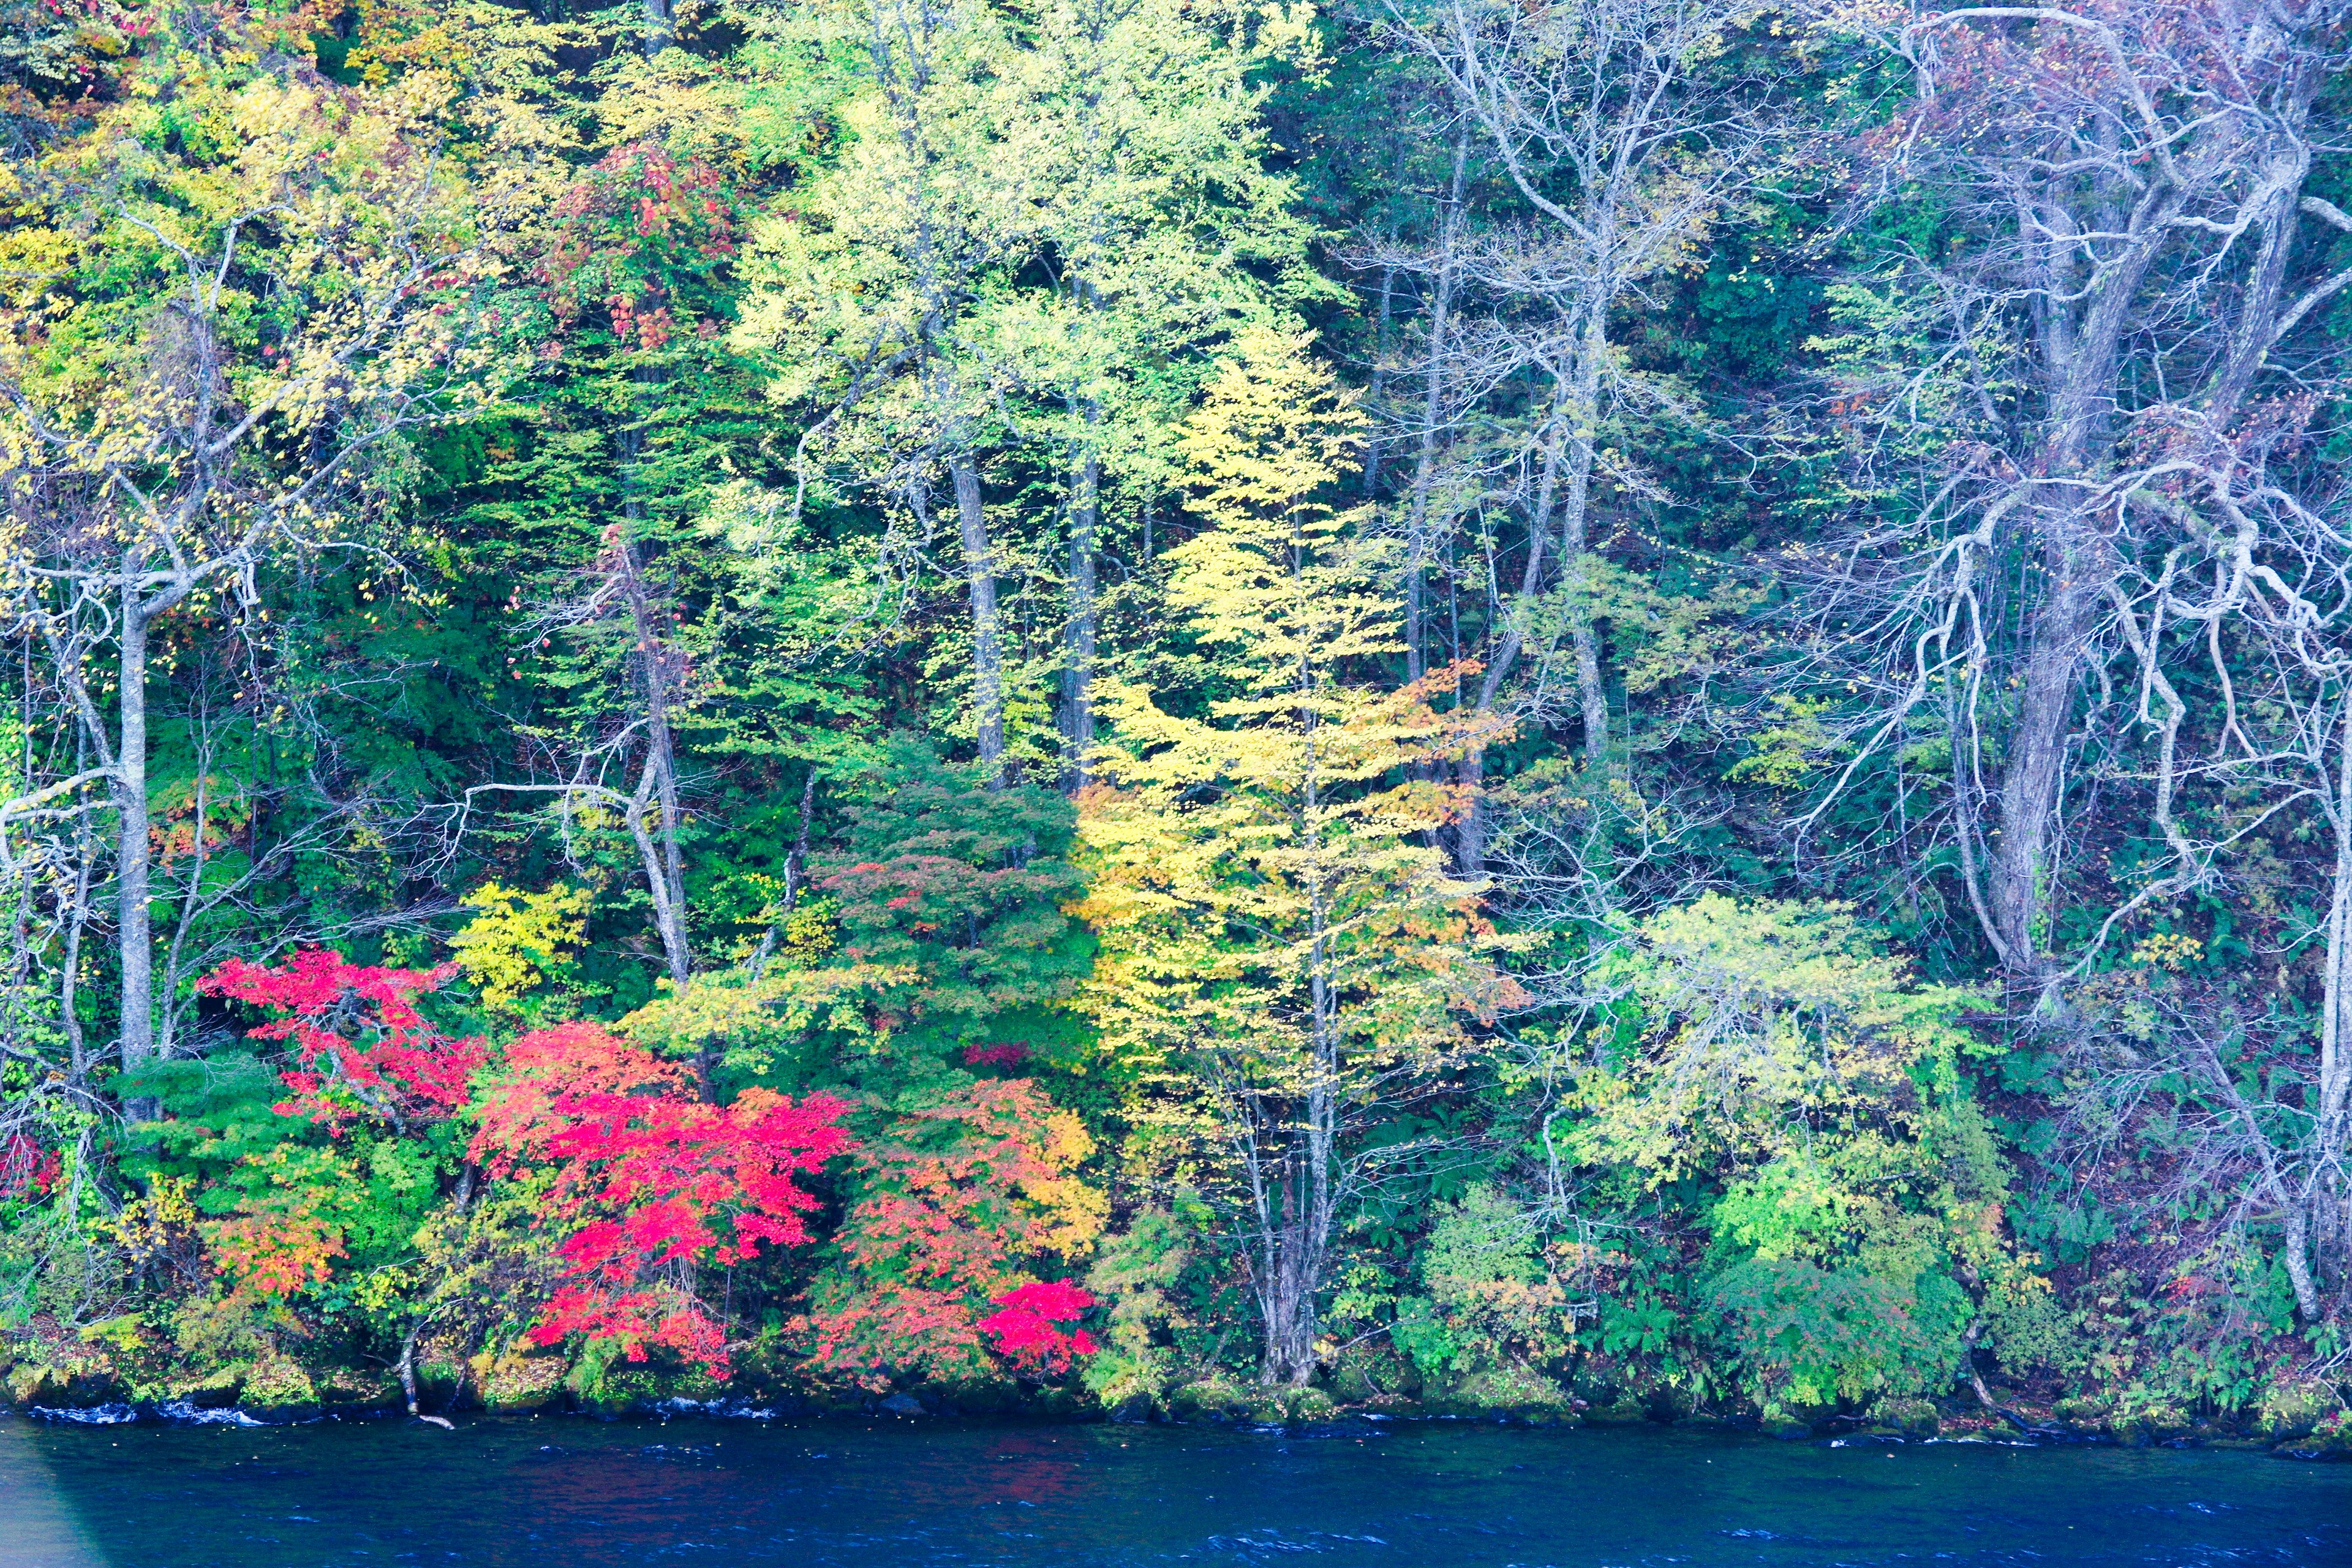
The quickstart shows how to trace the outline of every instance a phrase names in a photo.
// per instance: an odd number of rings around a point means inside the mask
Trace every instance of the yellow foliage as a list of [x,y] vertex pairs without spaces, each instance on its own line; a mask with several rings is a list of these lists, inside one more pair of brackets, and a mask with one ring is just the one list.
[[1476,716],[1434,712],[1423,688],[1389,692],[1351,680],[1396,649],[1396,604],[1380,583],[1388,552],[1324,499],[1346,472],[1361,416],[1297,338],[1263,330],[1248,332],[1183,436],[1197,511],[1216,524],[1170,553],[1169,601],[1193,638],[1218,654],[1224,696],[1201,720],[1168,712],[1139,685],[1107,683],[1100,704],[1112,741],[1093,760],[1101,784],[1081,799],[1081,858],[1093,879],[1075,909],[1103,942],[1086,1001],[1129,1070],[1182,1099],[1208,1088],[1212,1121],[1237,1115],[1235,1098],[1289,1100],[1330,1094],[1349,1107],[1368,1103],[1393,1076],[1432,1066],[1465,1044],[1465,1019],[1495,1012],[1516,994],[1491,961],[1498,941],[1477,910],[1475,886],[1454,879],[1428,837],[1460,807],[1452,789],[1413,776],[1469,745]]
[[569,967],[572,953],[584,942],[586,919],[594,899],[589,889],[560,887],[536,893],[509,889],[494,879],[463,897],[461,903],[480,911],[449,940],[460,969],[476,984],[486,1006],[510,1010],[524,994],[559,975]]
[[2161,968],[2177,973],[2202,959],[2204,950],[2202,942],[2194,937],[2175,933],[2157,932],[2136,943],[2129,959],[2135,964]]
[[[1894,1145],[1862,1136],[1874,1127],[1905,1142],[1921,1132],[1937,1090],[1951,1087],[1957,1056],[1973,1045],[1953,1020],[1971,994],[1916,984],[1904,960],[1885,956],[1844,905],[1748,902],[1712,893],[1644,921],[1626,948],[1601,966],[1602,984],[1627,992],[1642,1033],[1639,1053],[1589,1068],[1579,1089],[1589,1120],[1580,1134],[1594,1163],[1632,1163],[1660,1183],[1729,1159],[1750,1168],[1808,1153],[1822,1134],[1839,1133],[1851,1146],[1850,1160],[1901,1164]],[[1771,1205],[1784,1211],[1813,1189],[1814,1175],[1791,1173]]]
[[198,1216],[192,1199],[192,1182],[186,1177],[164,1177],[155,1180],[148,1194],[126,1203],[114,1219],[103,1226],[123,1247],[136,1268],[169,1249],[175,1240],[194,1231]]
[[1831,701],[1782,693],[1772,700],[1780,717],[1755,732],[1751,739],[1753,752],[1729,769],[1726,776],[1732,781],[1754,781],[1778,787],[1798,787],[1812,778],[1825,758],[1848,748],[1823,722],[1834,707]]

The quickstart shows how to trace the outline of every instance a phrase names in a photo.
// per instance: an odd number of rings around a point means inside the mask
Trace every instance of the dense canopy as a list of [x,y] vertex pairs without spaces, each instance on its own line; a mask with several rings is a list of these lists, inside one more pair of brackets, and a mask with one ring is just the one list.
[[19,1399],[619,1405],[735,1388],[1182,1413],[1327,1406],[1918,1422],[2008,1407],[2151,1434],[2207,1423],[2343,1434],[2352,1335],[2352,499],[2342,467],[2352,274],[2346,0],[2099,0],[2032,7],[1864,0],[650,0],[602,11],[555,0],[0,0],[0,1361]]

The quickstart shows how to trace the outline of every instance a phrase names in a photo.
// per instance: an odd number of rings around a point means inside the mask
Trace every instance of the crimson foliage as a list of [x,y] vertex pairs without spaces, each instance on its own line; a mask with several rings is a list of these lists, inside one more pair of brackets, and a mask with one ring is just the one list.
[[543,1345],[574,1333],[622,1342],[631,1360],[643,1360],[649,1345],[669,1348],[725,1377],[729,1363],[722,1327],[693,1295],[693,1272],[698,1266],[730,1266],[754,1258],[761,1243],[796,1247],[811,1240],[803,1217],[818,1201],[794,1180],[852,1147],[839,1122],[848,1106],[828,1096],[787,1097],[753,1088],[723,1108],[697,1099],[688,1071],[582,1021],[529,1033],[508,1048],[508,1073],[483,1097],[472,1153],[502,1175],[523,1164],[551,1169],[551,1217],[569,1233],[557,1247],[567,1279],[550,1299],[530,1337]]
[[989,1337],[996,1352],[1024,1371],[1059,1374],[1067,1371],[1076,1358],[1095,1354],[1099,1347],[1085,1330],[1066,1330],[1062,1325],[1075,1321],[1096,1305],[1095,1296],[1067,1279],[1026,1284],[991,1301],[997,1310],[977,1322],[978,1331]]
[[271,1009],[286,1016],[250,1031],[251,1038],[291,1042],[302,1065],[280,1074],[296,1097],[275,1107],[281,1114],[304,1116],[332,1128],[362,1109],[398,1123],[446,1119],[467,1103],[473,1077],[488,1058],[487,1043],[478,1037],[454,1038],[432,1027],[415,1006],[415,998],[440,986],[457,973],[455,964],[418,971],[355,964],[331,951],[310,948],[276,968],[232,959],[200,983],[200,990]]

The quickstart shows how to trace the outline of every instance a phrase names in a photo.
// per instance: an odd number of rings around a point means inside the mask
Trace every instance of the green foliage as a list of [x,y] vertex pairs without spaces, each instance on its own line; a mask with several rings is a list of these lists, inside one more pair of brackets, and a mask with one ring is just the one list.
[[845,805],[836,850],[816,863],[815,880],[830,896],[838,939],[828,962],[902,972],[907,981],[873,993],[886,1028],[933,1051],[999,1043],[1028,1044],[1026,1031],[1049,1032],[1052,1007],[1070,997],[1090,967],[1092,942],[1063,909],[1084,887],[1070,858],[1077,816],[1066,800],[1029,783],[992,788],[976,769],[943,761],[931,742],[901,734],[887,742],[880,763]]
[[1708,1295],[1717,1331],[1744,1393],[1769,1412],[1813,1409],[1884,1395],[1905,1396],[1942,1389],[1958,1366],[1969,1303],[1961,1289],[1939,1274],[1923,1274],[1906,1285],[1857,1270],[1826,1270],[1808,1261],[1758,1259],[1730,1268],[1714,1281]]
[[[517,1348],[560,1279],[545,1176],[470,1163],[471,1116],[520,1032],[591,1020],[656,1053],[685,1107],[824,1089],[849,1102],[859,1150],[813,1180],[812,1248],[640,1280],[720,1316],[752,1376],[815,1384],[1010,1375],[977,1326],[1002,1290],[1083,1281],[1101,1349],[1073,1378],[1103,1404],[1274,1419],[1322,1409],[1322,1390],[1245,1391],[1244,1367],[1366,1398],[1555,1407],[1570,1384],[1607,1410],[1873,1411],[1922,1430],[1965,1380],[2142,1438],[2233,1414],[2266,1433],[2336,1428],[2315,1373],[2345,1351],[2342,1100],[2344,631],[2326,466],[2345,454],[2324,366],[2346,327],[2345,239],[2312,223],[2283,255],[2283,298],[2311,300],[2228,422],[2204,411],[2253,230],[2184,216],[2129,310],[2191,277],[2203,291],[2120,353],[2098,459],[2052,468],[2048,301],[1967,271],[2014,248],[2010,204],[1982,200],[1993,132],[2046,116],[2030,29],[1969,24],[2001,68],[1939,78],[1940,121],[1862,9],[1801,29],[1751,17],[1675,56],[1678,95],[1728,106],[1771,82],[1773,150],[1714,190],[1731,137],[1680,142],[1633,182],[1663,219],[1611,295],[1529,237],[1598,191],[1558,145],[1506,164],[1483,118],[1401,30],[1278,5],[865,0],[567,15],[373,0],[340,19],[227,6],[76,12],[0,0],[0,605],[19,672],[0,730],[0,1326],[153,1390],[311,1407],[352,1367],[421,1367],[425,1397],[545,1395],[558,1380]],[[290,1067],[196,979],[318,944],[457,979],[427,1011],[482,1044],[434,1124],[294,1115]],[[2063,783],[2020,957],[1990,911],[2023,713],[2058,690]],[[127,1068],[126,872],[144,846],[156,1051]],[[582,1403],[615,1411],[687,1384],[595,1338],[564,1373]],[[2096,549],[2068,552],[2021,479],[2102,489]],[[2334,89],[2311,105],[2307,192],[2347,205]],[[2054,637],[2051,595],[2105,562],[2098,632]],[[159,598],[140,649],[120,618],[126,563]],[[1592,42],[1537,6],[1523,30],[1577,58]],[[356,992],[321,1012],[335,1039],[374,1038]],[[989,682],[1002,687],[1003,756],[978,758]],[[2189,472],[2203,421],[2235,479]],[[2036,688],[2026,658],[2063,643],[2075,661]]]
[[1104,1352],[1087,1363],[1084,1383],[1108,1405],[1116,1407],[1138,1397],[1162,1403],[1176,1379],[1180,1352],[1170,1341],[1188,1324],[1179,1290],[1195,1255],[1181,1218],[1172,1210],[1146,1209],[1136,1214],[1125,1229],[1103,1238],[1085,1284],[1108,1309]]

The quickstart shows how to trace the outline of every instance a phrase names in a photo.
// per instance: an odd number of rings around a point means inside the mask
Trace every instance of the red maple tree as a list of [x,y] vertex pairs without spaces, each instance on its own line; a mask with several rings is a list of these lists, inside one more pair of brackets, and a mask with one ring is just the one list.
[[992,1300],[996,1310],[974,1325],[991,1341],[996,1352],[1024,1372],[1059,1374],[1066,1372],[1076,1358],[1095,1354],[1099,1347],[1085,1329],[1068,1330],[1061,1325],[1074,1321],[1097,1304],[1094,1295],[1067,1279],[1029,1283]]
[[970,1084],[930,1109],[907,1112],[857,1152],[860,1193],[834,1238],[840,1264],[818,1283],[801,1327],[808,1333],[813,1366],[877,1385],[906,1374],[950,1381],[987,1374],[991,1350],[1025,1370],[1093,1352],[1092,1341],[1055,1327],[1093,1303],[1071,1308],[1076,1287],[1038,1283],[1031,1272],[1049,1254],[1069,1261],[1090,1249],[1105,1221],[1105,1197],[1076,1173],[1094,1146],[1076,1115],[1058,1108],[1032,1079],[1005,1079]]
[[282,1115],[302,1115],[332,1128],[360,1110],[371,1111],[398,1125],[445,1119],[466,1105],[474,1075],[488,1060],[488,1043],[478,1037],[452,1037],[431,1026],[415,1005],[415,998],[437,988],[458,972],[454,964],[419,971],[353,963],[330,950],[310,948],[274,968],[236,959],[226,962],[199,984],[199,990],[270,1009],[285,1016],[249,1031],[250,1038],[290,1042],[301,1063],[279,1075],[296,1097],[273,1107]]
[[799,1247],[811,1239],[803,1217],[818,1202],[795,1181],[852,1146],[839,1121],[849,1107],[836,1099],[814,1094],[798,1101],[764,1089],[748,1089],[726,1107],[700,1100],[688,1070],[618,1038],[596,1024],[578,1022],[534,1031],[508,1047],[508,1073],[482,1099],[472,1154],[499,1174],[523,1164],[552,1167],[550,1215],[569,1233],[557,1247],[566,1275],[528,1337],[549,1345],[572,1333],[622,1342],[629,1360],[644,1360],[649,1346],[667,1347],[723,1378],[729,1370],[723,1330],[693,1293],[693,1269],[746,1262],[765,1244]]
[[46,1195],[63,1167],[58,1151],[46,1150],[24,1133],[14,1133],[0,1142],[0,1200],[15,1199],[29,1194]]

